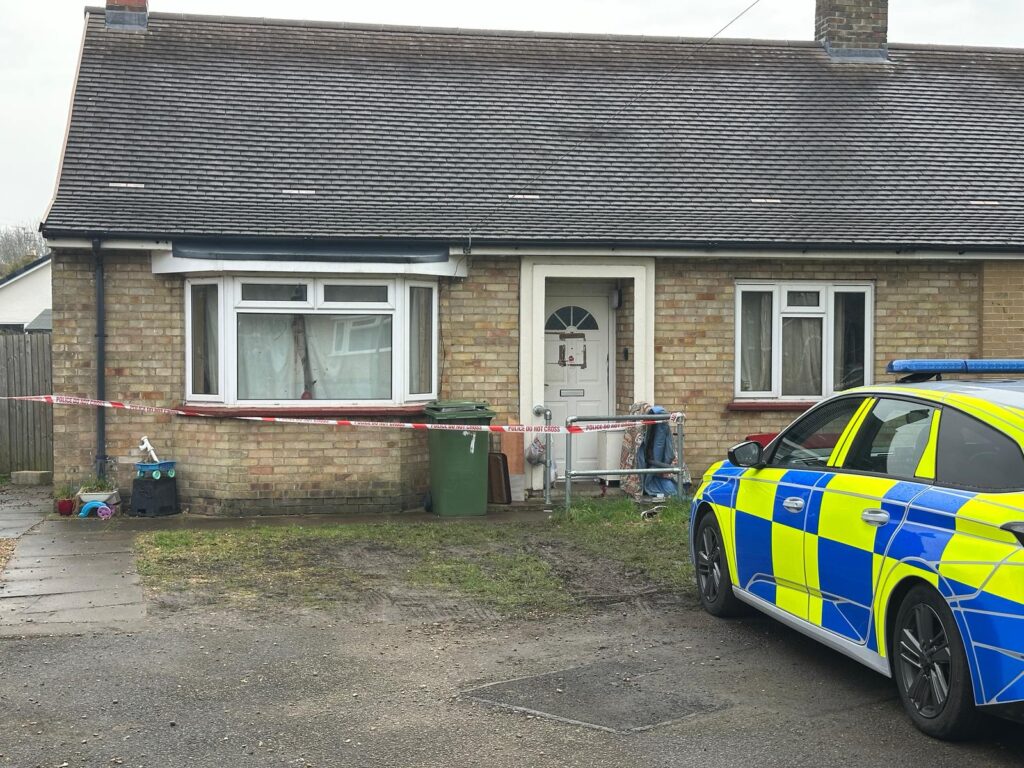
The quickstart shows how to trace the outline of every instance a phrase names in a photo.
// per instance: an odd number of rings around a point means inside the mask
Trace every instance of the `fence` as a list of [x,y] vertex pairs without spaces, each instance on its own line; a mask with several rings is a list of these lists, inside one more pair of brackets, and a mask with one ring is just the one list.
[[[52,408],[46,404],[29,402],[0,401],[0,476],[19,470],[38,470],[53,471],[53,433]],[[52,392],[51,333],[0,333],[0,396],[12,396],[46,394]]]

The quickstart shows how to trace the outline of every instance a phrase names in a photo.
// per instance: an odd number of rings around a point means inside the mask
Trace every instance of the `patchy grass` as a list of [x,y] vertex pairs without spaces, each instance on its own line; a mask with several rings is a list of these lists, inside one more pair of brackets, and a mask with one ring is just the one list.
[[666,502],[652,520],[641,520],[636,505],[629,499],[585,501],[553,520],[554,530],[593,555],[618,562],[636,571],[659,586],[681,591],[693,590],[694,573],[688,550],[689,507],[676,501]]
[[525,552],[513,554],[483,553],[472,559],[461,557],[443,556],[434,552],[410,573],[412,583],[454,590],[478,600],[502,613],[511,614],[564,612],[572,608],[576,602],[563,584],[554,574],[550,565],[538,556]]
[[620,589],[638,580],[657,589],[691,595],[693,574],[687,552],[687,509],[669,502],[654,520],[642,520],[634,503],[626,499],[587,502],[548,521],[492,524],[480,519],[423,523],[342,523],[312,526],[263,526],[232,530],[156,532],[138,537],[138,570],[151,590],[192,594],[199,599],[255,605],[274,600],[318,606],[363,599],[370,591],[426,588],[461,594],[503,615],[521,615],[564,612],[578,608],[586,595]]
[[13,553],[15,548],[16,540],[8,538],[0,538],[0,574],[4,571],[7,563]]

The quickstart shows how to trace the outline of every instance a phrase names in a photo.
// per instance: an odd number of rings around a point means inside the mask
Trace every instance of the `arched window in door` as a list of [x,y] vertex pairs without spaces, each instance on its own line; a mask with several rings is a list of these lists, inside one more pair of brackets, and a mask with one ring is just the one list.
[[576,306],[564,306],[552,313],[548,318],[545,324],[545,331],[557,332],[566,331],[599,330],[597,322],[593,315],[583,308]]

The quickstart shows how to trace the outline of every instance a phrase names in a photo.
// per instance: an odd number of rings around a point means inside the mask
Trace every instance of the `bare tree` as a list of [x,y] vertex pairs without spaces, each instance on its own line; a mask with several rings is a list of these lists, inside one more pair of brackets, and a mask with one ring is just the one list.
[[35,227],[28,225],[16,225],[5,227],[0,227],[0,277],[5,275],[44,255],[48,254],[49,250],[42,236]]

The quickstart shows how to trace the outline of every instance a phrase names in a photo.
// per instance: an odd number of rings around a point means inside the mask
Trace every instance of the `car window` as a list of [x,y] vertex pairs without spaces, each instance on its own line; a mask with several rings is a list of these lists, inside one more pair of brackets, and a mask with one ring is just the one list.
[[843,468],[906,478],[914,477],[928,443],[931,430],[931,422],[935,409],[926,405],[899,400],[880,399],[865,418],[851,446]]
[[1018,444],[1009,437],[994,428],[960,412],[948,408],[943,411],[940,422],[936,461],[936,481],[942,484],[991,491],[1004,491],[1024,488],[1024,457]]
[[816,408],[795,424],[780,437],[770,464],[776,466],[825,467],[832,452],[848,424],[863,401],[863,398],[847,397],[835,400]]

